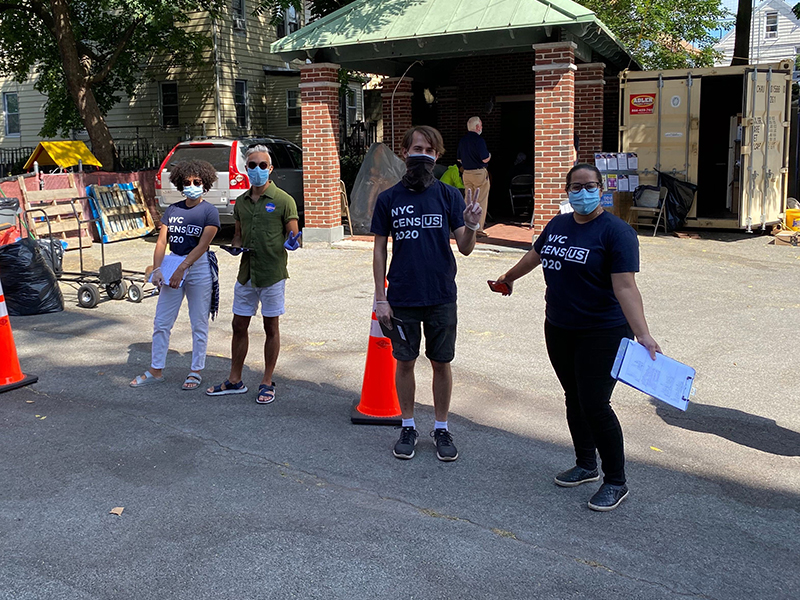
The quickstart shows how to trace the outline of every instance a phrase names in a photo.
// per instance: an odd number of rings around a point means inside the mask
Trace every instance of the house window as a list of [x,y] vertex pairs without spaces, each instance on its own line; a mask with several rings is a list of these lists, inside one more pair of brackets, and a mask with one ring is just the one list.
[[160,100],[161,126],[164,128],[175,128],[179,127],[178,87],[176,82],[161,82],[159,87],[160,91]]
[[238,31],[244,31],[246,24],[246,13],[245,0],[232,0],[232,6],[233,28]]
[[3,105],[5,128],[5,134],[8,136],[20,136],[20,124],[19,107],[18,94],[14,92],[12,93],[3,93]]
[[236,115],[237,127],[247,129],[248,127],[248,120],[249,114],[248,105],[247,80],[235,80],[235,89],[234,100]]
[[347,120],[347,124],[351,125],[355,123],[357,119],[357,110],[356,93],[354,89],[348,88],[346,95]]
[[276,27],[276,34],[278,38],[281,38],[296,31],[300,28],[300,19],[298,11],[292,5],[289,8],[278,14],[280,20]]
[[778,12],[767,12],[766,15],[766,30],[765,37],[768,39],[773,38],[777,38],[778,28]]
[[300,94],[299,90],[287,90],[287,125],[291,127],[294,126],[301,126],[302,122],[301,117]]

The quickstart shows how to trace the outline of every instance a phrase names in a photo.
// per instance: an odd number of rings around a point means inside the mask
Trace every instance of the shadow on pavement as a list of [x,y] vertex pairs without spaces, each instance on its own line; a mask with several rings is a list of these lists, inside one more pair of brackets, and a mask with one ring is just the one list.
[[651,399],[651,403],[655,405],[657,415],[667,424],[696,432],[713,434],[738,444],[771,454],[790,457],[800,456],[800,433],[780,426],[772,419],[765,418],[734,409],[714,406],[690,403],[688,410],[683,412]]

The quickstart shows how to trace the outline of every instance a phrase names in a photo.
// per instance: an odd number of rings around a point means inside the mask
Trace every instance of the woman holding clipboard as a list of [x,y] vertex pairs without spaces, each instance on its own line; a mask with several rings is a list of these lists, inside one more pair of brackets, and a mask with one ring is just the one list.
[[576,455],[576,466],[555,476],[555,483],[562,487],[574,487],[599,480],[596,454],[600,455],[604,478],[601,486],[588,502],[590,510],[613,511],[628,495],[624,467],[624,450],[621,426],[610,404],[610,400],[616,380],[610,375],[621,339],[636,337],[654,359],[660,347],[650,334],[645,318],[642,299],[635,281],[635,273],[639,271],[639,251],[637,233],[619,218],[604,211],[600,203],[602,176],[597,168],[588,164],[577,164],[567,174],[565,190],[574,212],[557,215],[549,222],[528,253],[496,282],[489,282],[493,289],[510,295],[514,282],[541,264],[547,286],[545,333],[548,356],[565,393],[567,420]]
[[163,371],[169,346],[170,333],[179,313],[184,297],[187,299],[193,342],[191,371],[182,385],[182,390],[195,390],[202,381],[201,372],[205,365],[209,316],[215,317],[218,305],[218,271],[216,257],[208,248],[220,227],[219,214],[217,208],[202,199],[217,179],[215,168],[207,161],[191,160],[177,163],[170,174],[170,181],[183,195],[185,199],[169,206],[161,217],[161,227],[154,252],[151,282],[160,289],[154,322],[151,367],[129,383],[131,387],[142,387],[164,381]]

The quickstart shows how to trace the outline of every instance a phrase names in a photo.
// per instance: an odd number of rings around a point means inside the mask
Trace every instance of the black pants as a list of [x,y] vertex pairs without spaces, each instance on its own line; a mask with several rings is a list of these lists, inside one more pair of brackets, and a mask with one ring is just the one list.
[[574,330],[563,329],[545,321],[545,338],[550,361],[565,392],[567,420],[575,450],[577,466],[591,470],[597,467],[596,451],[600,455],[605,482],[616,485],[625,484],[623,435],[619,422],[610,404],[610,400],[616,381],[610,374],[619,345],[622,338],[633,338],[632,330],[626,325],[606,329]]

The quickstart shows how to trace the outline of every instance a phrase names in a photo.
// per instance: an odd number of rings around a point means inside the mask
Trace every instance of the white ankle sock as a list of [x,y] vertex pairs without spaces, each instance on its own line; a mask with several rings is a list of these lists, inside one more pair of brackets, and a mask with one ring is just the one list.
[[415,428],[415,420],[413,417],[409,419],[402,419],[402,427],[410,427]]
[[448,422],[446,421],[442,422],[437,420],[435,420],[435,424],[434,428],[437,429],[443,429],[448,430]]

